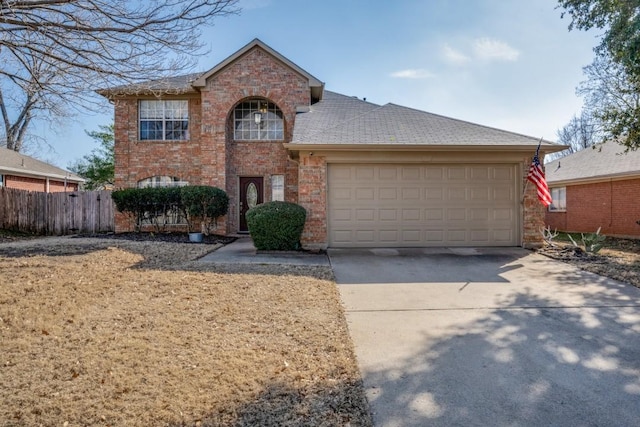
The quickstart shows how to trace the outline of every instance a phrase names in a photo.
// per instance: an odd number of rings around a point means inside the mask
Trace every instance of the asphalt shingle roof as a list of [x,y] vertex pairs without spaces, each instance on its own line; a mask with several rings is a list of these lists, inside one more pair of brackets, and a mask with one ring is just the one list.
[[[526,145],[537,146],[540,139],[459,120],[389,103],[382,106],[325,90],[324,98],[312,106],[309,112],[297,114],[292,144],[367,144],[442,145],[491,145],[495,146],[508,145]],[[543,140],[543,145],[557,145]]]
[[545,164],[545,175],[548,183],[596,178],[600,177],[605,178],[621,175],[640,175],[640,150],[624,153],[625,147],[615,142],[606,142],[577,152]]
[[20,175],[39,176],[61,179],[67,179],[74,182],[84,182],[84,179],[73,173],[23,154],[1,147],[0,150],[0,173]]
[[133,84],[117,86],[110,88],[96,91],[103,96],[153,93],[172,94],[179,94],[196,91],[191,84],[203,74],[203,72],[194,73],[148,81]]

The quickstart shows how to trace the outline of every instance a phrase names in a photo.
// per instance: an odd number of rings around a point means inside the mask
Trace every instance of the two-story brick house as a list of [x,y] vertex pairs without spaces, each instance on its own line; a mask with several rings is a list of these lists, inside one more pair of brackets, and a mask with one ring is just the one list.
[[[534,189],[527,186],[525,177],[538,139],[391,104],[379,105],[325,90],[322,82],[268,46],[256,39],[205,73],[98,91],[115,103],[115,128],[116,188],[180,182],[211,185],[224,189],[230,197],[230,212],[219,225],[218,232],[228,234],[248,232],[244,214],[253,205],[272,200],[293,201],[303,206],[308,212],[302,243],[306,248],[388,246],[535,246],[541,242],[539,230],[544,224],[544,208],[537,201]],[[540,151],[556,151],[562,147],[544,141]],[[116,228],[123,232],[129,225],[121,217]]]

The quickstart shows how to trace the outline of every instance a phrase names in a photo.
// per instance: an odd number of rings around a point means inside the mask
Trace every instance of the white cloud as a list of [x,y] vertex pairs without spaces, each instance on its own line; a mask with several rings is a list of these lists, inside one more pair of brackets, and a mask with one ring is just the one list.
[[483,60],[514,61],[518,59],[520,52],[506,43],[502,41],[485,37],[474,40],[473,50],[476,57]]
[[423,79],[430,78],[434,77],[434,74],[424,69],[406,69],[391,73],[391,76],[395,78],[418,79]]
[[447,44],[443,45],[443,53],[446,60],[450,63],[457,65],[462,65],[468,63],[470,60],[470,58],[462,53],[454,49]]

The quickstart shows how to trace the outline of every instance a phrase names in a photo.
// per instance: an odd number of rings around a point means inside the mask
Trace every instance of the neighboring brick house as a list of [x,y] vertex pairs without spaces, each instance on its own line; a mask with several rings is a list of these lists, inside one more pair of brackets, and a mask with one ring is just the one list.
[[0,148],[0,187],[42,192],[70,192],[77,191],[80,184],[84,182],[84,179],[73,173],[17,152],[4,148]]
[[546,214],[546,223],[553,229],[570,232],[594,232],[600,227],[603,234],[612,236],[640,238],[640,151],[630,151],[624,154],[624,147],[614,142],[608,142],[588,148],[551,162],[546,165],[546,176],[554,201]]
[[[282,200],[300,203],[308,212],[302,243],[305,248],[395,246],[538,246],[541,242],[540,229],[544,224],[544,207],[536,200],[535,189],[523,185],[538,139],[391,104],[381,105],[324,90],[325,84],[256,38],[208,72],[98,91],[115,104],[115,188],[181,183],[214,185],[225,190],[230,198],[230,210],[216,231],[227,234],[248,232],[244,215],[248,208],[263,201]],[[540,152],[556,152],[563,147],[544,141]],[[123,231],[132,226],[121,216],[117,221],[117,231]]]

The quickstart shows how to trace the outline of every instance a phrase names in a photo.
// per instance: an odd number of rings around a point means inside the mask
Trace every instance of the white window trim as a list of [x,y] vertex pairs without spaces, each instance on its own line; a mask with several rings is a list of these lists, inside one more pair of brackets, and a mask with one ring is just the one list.
[[[144,99],[138,101],[138,139],[141,141],[185,141],[189,140],[189,101],[185,99],[167,100]],[[158,121],[162,121],[162,138],[142,138],[142,122],[156,122]],[[162,106],[162,117],[148,118],[142,118],[142,108],[143,102],[152,102]],[[186,103],[186,117],[167,117],[167,103],[171,102],[177,102]],[[166,127],[168,122],[187,122],[187,128],[183,131],[184,138],[167,138],[168,132],[172,131]]]
[[[284,139],[284,118],[283,113],[276,104],[262,99],[251,99],[240,103],[234,109],[233,114],[234,140],[243,141],[279,141]],[[260,115],[260,123],[256,123],[256,115]]]
[[271,175],[271,201],[285,201],[285,175]]
[[[566,212],[566,187],[556,187],[550,189],[551,196],[553,201],[548,208],[549,212]],[[561,193],[563,197],[562,197],[557,193]]]

